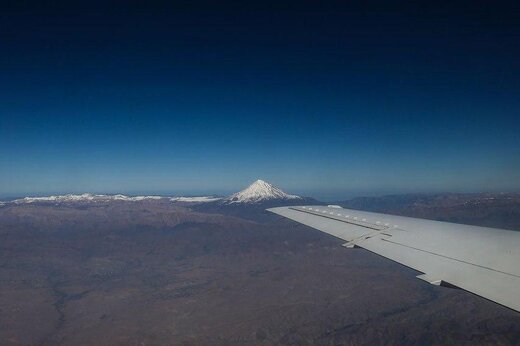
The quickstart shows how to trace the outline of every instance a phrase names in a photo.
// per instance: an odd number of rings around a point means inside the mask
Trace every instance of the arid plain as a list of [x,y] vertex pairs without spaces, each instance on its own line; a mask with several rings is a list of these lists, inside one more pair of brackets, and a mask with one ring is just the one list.
[[[240,218],[240,210],[212,207],[207,211],[200,205],[159,200],[145,200],[136,202],[9,204],[0,207],[0,344],[5,345],[250,345],[290,344],[294,345],[451,344],[456,345],[495,344],[515,344],[520,342],[520,316],[513,311],[462,291],[431,286],[415,278],[415,272],[361,249],[344,249],[341,241],[306,227],[264,212],[262,208],[242,209],[246,217]],[[516,195],[439,195],[435,196],[397,196],[347,201],[341,203],[353,207],[520,230],[520,197]]]

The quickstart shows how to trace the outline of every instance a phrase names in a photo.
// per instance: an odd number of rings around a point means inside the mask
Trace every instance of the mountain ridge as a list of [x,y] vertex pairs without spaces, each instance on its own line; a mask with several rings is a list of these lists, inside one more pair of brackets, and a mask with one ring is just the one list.
[[5,205],[10,203],[17,204],[51,203],[57,204],[60,203],[86,203],[109,202],[117,201],[128,202],[132,202],[149,201],[153,200],[157,201],[184,202],[196,203],[209,202],[220,200],[220,197],[208,196],[181,196],[177,197],[169,196],[147,195],[137,196],[129,196],[121,194],[98,194],[84,193],[82,194],[72,194],[56,195],[32,197],[25,197],[16,199],[9,201],[3,201],[0,205]]

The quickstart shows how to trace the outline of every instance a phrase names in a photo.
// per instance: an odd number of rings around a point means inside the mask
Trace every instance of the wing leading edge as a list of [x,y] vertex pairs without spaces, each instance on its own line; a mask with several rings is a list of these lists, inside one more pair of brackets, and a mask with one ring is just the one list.
[[346,241],[345,247],[361,247],[423,273],[418,278],[437,285],[455,286],[520,312],[520,232],[435,221],[376,213],[320,206],[274,207],[267,210],[282,216],[332,235]]

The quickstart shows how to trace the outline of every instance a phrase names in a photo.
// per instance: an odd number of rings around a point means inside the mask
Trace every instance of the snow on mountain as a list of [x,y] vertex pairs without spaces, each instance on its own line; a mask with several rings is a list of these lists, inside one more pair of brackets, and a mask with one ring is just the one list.
[[228,197],[224,199],[224,203],[230,204],[239,203],[258,203],[267,201],[278,200],[293,200],[302,199],[302,197],[296,195],[292,195],[285,193],[285,192],[269,183],[262,180],[257,180],[245,189]]
[[120,194],[111,195],[103,194],[92,194],[88,193],[45,196],[41,197],[26,197],[9,202],[16,204],[45,203],[90,203],[116,201],[135,202],[149,200],[166,200],[172,202],[199,203],[213,202],[220,201],[225,204],[256,203],[271,201],[303,200],[302,197],[285,193],[285,192],[269,183],[262,180],[257,180],[245,189],[226,198],[222,198],[211,196],[182,196],[178,197],[154,196],[128,196]]
[[124,195],[118,194],[114,195],[92,194],[87,193],[83,194],[78,194],[56,195],[40,197],[27,197],[19,199],[12,201],[17,204],[29,203],[44,202],[64,203],[67,202],[87,202],[110,201],[139,201],[151,199],[156,200],[166,198],[161,196],[134,196],[132,197]]
[[135,202],[149,200],[160,200],[165,199],[174,202],[208,202],[215,201],[219,199],[211,196],[191,197],[181,197],[149,196],[128,196],[120,194],[112,195],[84,193],[86,194],[78,194],[56,195],[40,197],[27,197],[11,201],[16,204],[45,203],[63,203],[86,202],[99,202],[116,201]]
[[177,202],[189,202],[193,203],[195,202],[199,203],[206,202],[211,202],[216,201],[222,199],[218,197],[206,196],[201,196],[199,197],[176,197],[170,198],[170,201]]

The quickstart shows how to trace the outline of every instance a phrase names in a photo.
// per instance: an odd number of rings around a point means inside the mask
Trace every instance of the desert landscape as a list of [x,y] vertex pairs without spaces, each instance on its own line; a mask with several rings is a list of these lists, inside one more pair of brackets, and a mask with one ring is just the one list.
[[[361,249],[344,249],[340,240],[264,211],[258,205],[241,207],[247,218],[240,218],[236,207],[229,213],[229,206],[214,201],[210,212],[201,212],[201,203],[189,203],[160,199],[148,199],[140,201],[97,201],[6,203],[0,209],[0,343],[4,345],[263,345],[279,344],[290,345],[453,344],[459,345],[494,344],[514,344],[520,342],[520,317],[518,313],[462,291],[429,285],[415,278],[416,272]],[[519,228],[520,195],[494,196],[473,194],[467,195],[385,197],[344,201],[346,206],[477,224]],[[258,212],[258,221],[250,218]]]

